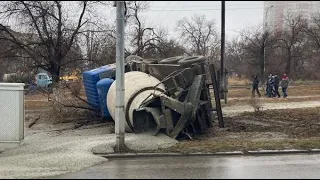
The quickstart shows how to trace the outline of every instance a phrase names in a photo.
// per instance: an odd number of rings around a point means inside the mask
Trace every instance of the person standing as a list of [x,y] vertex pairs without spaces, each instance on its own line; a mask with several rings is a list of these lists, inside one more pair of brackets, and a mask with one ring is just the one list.
[[274,91],[275,89],[274,97],[278,96],[280,99],[280,94],[278,90],[279,90],[279,86],[280,80],[278,76],[276,75],[274,75],[274,80],[273,85],[274,83]]
[[272,74],[268,75],[266,83],[266,86],[265,93],[266,91],[265,96],[268,96],[269,84],[269,79],[271,75]]
[[260,81],[259,80],[256,74],[254,77],[253,84],[252,93],[252,97],[255,97],[255,90],[260,98],[261,96],[261,95],[258,88],[259,86]]
[[270,86],[271,84],[271,97],[274,97],[275,96],[275,92],[274,81],[274,74],[271,79]]
[[285,74],[283,74],[281,82],[281,85],[283,94],[283,98],[285,98],[289,95],[287,95],[287,90],[289,83],[289,79],[287,75]]
[[271,73],[268,77],[267,84],[266,83],[267,87],[267,90],[266,88],[267,94],[267,96],[268,98],[272,97],[273,82],[272,75]]

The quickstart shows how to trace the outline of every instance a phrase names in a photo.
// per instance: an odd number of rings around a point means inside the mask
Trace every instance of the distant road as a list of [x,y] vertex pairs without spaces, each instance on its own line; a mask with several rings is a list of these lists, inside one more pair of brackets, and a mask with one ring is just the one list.
[[[305,108],[309,108],[320,107],[320,101],[303,101],[301,102],[287,102],[269,103],[264,103],[262,104],[263,108],[262,110],[281,109],[288,109]],[[231,106],[223,107],[222,110],[224,115],[229,116],[233,116],[243,112],[253,112],[254,110],[252,106],[250,105],[233,105],[235,106]]]

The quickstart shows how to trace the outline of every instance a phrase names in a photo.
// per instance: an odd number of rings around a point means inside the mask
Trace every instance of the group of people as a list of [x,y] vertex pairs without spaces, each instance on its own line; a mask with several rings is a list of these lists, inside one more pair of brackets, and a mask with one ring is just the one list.
[[[285,98],[288,96],[287,91],[287,90],[289,83],[289,79],[287,75],[285,74],[284,73],[281,79],[276,75],[274,75],[270,74],[266,83],[266,93],[265,95],[269,98],[274,97],[278,97],[280,98],[281,96],[279,92],[279,85],[281,86],[283,94],[283,98]],[[254,78],[253,83],[252,94],[253,98],[255,96],[255,92],[257,92],[258,96],[261,97],[261,95],[258,88],[259,86],[260,80],[259,80],[257,75],[255,75]]]

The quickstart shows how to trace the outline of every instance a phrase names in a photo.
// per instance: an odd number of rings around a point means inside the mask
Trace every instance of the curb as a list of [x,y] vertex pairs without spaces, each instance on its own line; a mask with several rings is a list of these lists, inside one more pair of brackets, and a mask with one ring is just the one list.
[[311,152],[316,153],[320,153],[320,149],[311,149],[310,152],[313,153]]
[[138,157],[166,157],[181,156],[185,156],[185,154],[179,153],[117,153],[109,154],[105,154],[93,153],[96,155],[107,158],[121,158]]
[[246,153],[254,155],[258,154],[256,155],[269,154],[285,154],[300,153],[308,153],[311,151],[309,150],[300,150],[294,149],[291,149],[287,150],[265,150],[253,151],[249,151]]
[[186,154],[180,153],[114,153],[110,154],[96,153],[93,154],[106,158],[122,158],[143,157],[169,157],[190,156],[236,156],[234,155],[243,156],[266,155],[272,155],[299,154],[315,154],[320,153],[320,149],[301,150],[293,149],[289,149],[287,150],[268,150],[248,151],[236,151],[226,152],[206,153],[200,153],[202,152],[196,153],[190,153]]

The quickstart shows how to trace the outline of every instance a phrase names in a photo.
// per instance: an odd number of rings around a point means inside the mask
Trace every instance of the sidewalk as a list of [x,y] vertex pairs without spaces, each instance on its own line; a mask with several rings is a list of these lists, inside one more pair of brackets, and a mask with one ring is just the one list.
[[[263,109],[263,110],[276,109],[290,109],[303,108],[320,107],[320,101],[302,101],[304,102],[299,102],[275,103],[262,103]],[[232,106],[222,107],[223,114],[227,116],[231,116],[236,115],[243,112],[253,112],[254,110],[252,106],[248,105],[236,105]]]
[[[289,96],[285,98],[290,99],[297,99],[312,98],[312,97],[316,98],[320,97],[320,95],[315,95],[311,96]],[[249,100],[252,98],[250,97],[240,97],[236,98],[228,98],[228,100]],[[269,98],[262,96],[262,99],[269,99]]]
[[[94,153],[112,153],[114,152],[113,148],[115,144],[115,135],[113,134],[83,135],[79,131],[77,136],[72,130],[70,133],[66,133],[62,135],[57,132],[46,132],[30,135],[26,137],[22,145],[18,148],[8,150],[0,154],[0,178],[36,178],[54,176],[77,171],[108,161],[107,159],[93,154]],[[178,142],[164,135],[155,136],[144,134],[126,134],[125,138],[127,147],[135,151],[144,150],[154,150],[163,147],[170,147]],[[94,127],[93,132],[98,130]]]
[[[80,170],[108,161],[107,159],[98,155],[114,154],[113,148],[115,144],[115,135],[107,132],[104,127],[96,127],[91,129],[85,129],[57,131],[51,131],[47,132],[41,131],[28,132],[23,144],[18,148],[8,150],[0,154],[0,178],[35,178],[55,176]],[[132,134],[128,133],[125,138],[128,148],[137,151],[150,151],[162,148],[166,148],[174,145],[179,142],[161,134],[156,136],[145,134]],[[304,102],[276,103],[264,103],[264,109],[277,109],[292,108],[315,107],[320,107],[320,101],[306,101]],[[223,113],[228,115],[245,111],[253,111],[253,107],[245,106],[239,106],[223,107]],[[245,154],[242,152],[231,152],[221,153],[221,152],[214,155],[240,155]],[[298,153],[315,152],[319,150],[292,150]],[[262,154],[263,152],[247,152],[250,154]],[[273,153],[288,153],[288,150],[284,151]],[[140,154],[132,153],[127,155],[135,156]],[[143,154],[147,156],[153,155],[151,154]],[[194,155],[201,155],[201,153],[197,153]],[[273,152],[264,152],[271,153]]]

